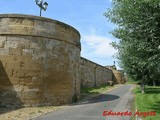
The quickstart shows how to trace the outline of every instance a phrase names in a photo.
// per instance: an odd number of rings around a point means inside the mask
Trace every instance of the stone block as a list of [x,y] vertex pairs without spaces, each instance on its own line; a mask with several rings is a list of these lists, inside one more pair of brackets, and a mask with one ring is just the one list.
[[6,40],[6,37],[2,36],[0,36],[0,48],[4,48]]
[[2,50],[0,47],[0,55],[9,55],[9,49],[3,48]]
[[5,42],[5,41],[0,40],[0,48],[4,48]]
[[21,56],[22,54],[22,48],[9,48],[9,55],[14,55]]
[[15,77],[11,77],[10,79],[10,83],[13,85],[21,84],[20,83],[20,82],[19,78]]
[[43,92],[35,91],[26,91],[23,96],[23,99],[28,100],[35,100],[42,99],[43,95]]

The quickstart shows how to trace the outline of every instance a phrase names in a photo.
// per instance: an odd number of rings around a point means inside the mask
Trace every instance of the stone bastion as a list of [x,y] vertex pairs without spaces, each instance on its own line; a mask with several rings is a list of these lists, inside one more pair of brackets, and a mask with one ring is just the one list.
[[72,27],[68,25],[58,21],[46,18],[34,16],[27,15],[11,14],[2,14],[0,17],[0,106],[8,105],[19,106],[30,106],[53,105],[59,105],[69,103],[75,101],[79,98],[80,92],[80,52],[81,48],[80,43],[80,35],[78,31]]

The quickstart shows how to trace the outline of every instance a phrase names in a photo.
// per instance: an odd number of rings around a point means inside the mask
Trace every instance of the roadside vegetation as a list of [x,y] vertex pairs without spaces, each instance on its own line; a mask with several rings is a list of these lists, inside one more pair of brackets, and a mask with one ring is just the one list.
[[127,84],[133,84],[138,85],[139,84],[137,80],[136,82],[135,80],[131,78],[127,78]]
[[116,28],[111,32],[114,37],[118,38],[119,42],[113,42],[112,45],[119,52],[115,56],[119,61],[120,66],[124,71],[127,75],[136,80],[141,84],[141,92],[145,94],[145,85],[151,82],[156,86],[156,83],[159,82],[160,70],[160,33],[159,35],[160,27],[160,1],[158,0],[112,0],[112,6],[104,14],[108,19],[110,21],[116,25]]
[[99,87],[86,88],[82,88],[81,91],[81,99],[82,99],[90,95],[94,95],[102,93],[116,86],[103,85]]
[[81,89],[81,93],[83,93],[96,94],[101,93],[109,89],[110,88],[112,87],[107,85],[102,85],[104,86],[90,88],[83,88]]
[[136,87],[133,91],[135,94],[135,105],[138,111],[145,112],[149,112],[154,111],[156,112],[156,116],[152,116],[140,117],[144,120],[159,120],[160,116],[160,86],[155,87],[151,86],[146,86],[145,93],[146,94],[142,94],[141,91],[140,87]]

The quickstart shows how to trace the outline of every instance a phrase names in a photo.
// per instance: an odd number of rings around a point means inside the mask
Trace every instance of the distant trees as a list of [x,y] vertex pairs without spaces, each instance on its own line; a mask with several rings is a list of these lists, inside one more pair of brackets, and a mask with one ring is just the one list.
[[113,46],[117,49],[118,49],[118,53],[117,57],[120,61],[120,65],[124,70],[127,74],[136,80],[141,81],[142,94],[143,92],[144,94],[145,83],[146,83],[152,80],[154,84],[156,80],[160,79],[160,50],[158,46],[160,45],[160,1],[158,0],[112,0],[112,8],[108,9],[105,15],[110,21],[117,25],[117,28],[113,31],[112,32],[113,36],[114,36],[120,40],[119,43],[114,42],[112,45]]

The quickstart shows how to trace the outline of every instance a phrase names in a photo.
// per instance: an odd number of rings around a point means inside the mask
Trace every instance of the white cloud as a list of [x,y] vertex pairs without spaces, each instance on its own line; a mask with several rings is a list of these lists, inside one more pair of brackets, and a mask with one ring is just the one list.
[[[88,35],[83,37],[82,38],[82,54],[91,54],[97,57],[109,57],[113,56],[117,51],[109,44],[113,41],[112,40],[107,38],[108,37],[103,36],[93,35]],[[88,53],[89,52],[91,53]]]

